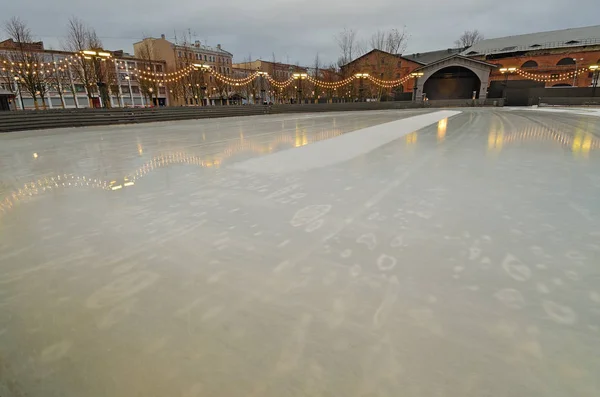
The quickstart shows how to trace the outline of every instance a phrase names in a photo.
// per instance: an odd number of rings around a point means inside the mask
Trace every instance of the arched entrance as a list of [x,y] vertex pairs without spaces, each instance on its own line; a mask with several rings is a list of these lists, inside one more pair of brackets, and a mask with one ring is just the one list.
[[481,82],[479,78],[473,71],[468,68],[460,66],[451,66],[440,69],[434,73],[425,81],[423,91],[429,100],[462,99],[471,99],[475,90],[475,97],[479,99],[479,94],[481,86]]

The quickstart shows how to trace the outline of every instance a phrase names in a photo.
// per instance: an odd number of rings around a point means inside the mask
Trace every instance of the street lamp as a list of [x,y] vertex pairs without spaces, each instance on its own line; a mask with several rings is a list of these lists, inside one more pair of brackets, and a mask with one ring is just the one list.
[[506,101],[506,94],[508,79],[508,75],[513,73],[516,72],[517,68],[515,67],[511,67],[507,68],[500,68],[499,70],[505,77],[503,87],[503,91],[502,96],[504,101]]
[[307,73],[295,73],[291,76],[295,79],[298,80],[298,86],[297,84],[298,90],[298,103],[301,104],[302,100],[302,80],[307,79],[308,76]]
[[363,82],[365,78],[368,78],[369,74],[367,73],[359,73],[355,74],[355,77],[359,79],[359,101],[362,102],[363,102],[364,98],[363,97],[363,90],[364,92]]
[[83,50],[79,52],[83,58],[88,60],[92,60],[97,83],[96,84],[98,88],[100,97],[103,103],[103,107],[107,108],[110,107],[110,99],[106,88],[106,84],[107,83],[103,82],[101,66],[98,62],[104,62],[111,58],[112,54],[103,50]]
[[594,97],[595,96],[595,92],[598,82],[600,70],[600,66],[598,65],[590,65],[589,68],[593,73],[592,76],[592,97]]
[[153,91],[154,91],[152,87],[149,88],[150,97],[150,101],[152,105],[153,106],[154,106]]
[[266,104],[266,100],[264,80],[265,76],[268,74],[267,72],[257,71],[257,74],[260,78],[260,86],[261,98],[261,102],[264,104]]
[[410,76],[414,78],[413,97],[413,101],[416,101],[416,97],[418,85],[418,81],[419,77],[421,77],[425,74],[422,72],[414,72],[410,73]]
[[[576,80],[577,76],[578,68],[579,65],[577,63],[578,59],[574,58],[573,57],[573,62],[574,60],[576,66],[575,71],[573,78],[573,82],[572,86],[575,87],[576,85]],[[579,61],[582,61],[583,59],[584,58],[579,58]]]

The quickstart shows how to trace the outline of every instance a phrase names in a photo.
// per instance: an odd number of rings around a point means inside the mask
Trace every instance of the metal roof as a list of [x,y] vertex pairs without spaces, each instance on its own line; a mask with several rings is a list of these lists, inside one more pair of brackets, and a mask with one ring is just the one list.
[[403,55],[404,58],[427,65],[428,64],[436,62],[440,60],[448,57],[451,55],[459,53],[462,49],[449,48],[449,49],[440,50],[418,53],[406,55]]
[[481,64],[487,66],[491,68],[496,68],[497,66],[498,65],[479,60],[464,56],[457,54],[453,54],[437,60],[426,65],[420,67],[414,70],[414,71],[418,71],[426,69],[439,63],[441,63],[445,61],[450,59],[457,58],[465,60],[469,62]]
[[586,45],[600,45],[600,25],[551,31],[526,34],[483,40],[464,50],[461,55],[471,56],[504,53],[510,53],[520,51],[530,51],[542,49],[572,47],[576,47]]

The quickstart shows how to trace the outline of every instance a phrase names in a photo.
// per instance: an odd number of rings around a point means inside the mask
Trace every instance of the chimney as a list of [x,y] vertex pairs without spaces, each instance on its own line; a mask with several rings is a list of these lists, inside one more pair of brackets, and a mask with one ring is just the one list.
[[164,40],[165,38],[165,34],[164,33],[160,35],[160,38]]
[[221,44],[217,44],[217,49],[221,50]]

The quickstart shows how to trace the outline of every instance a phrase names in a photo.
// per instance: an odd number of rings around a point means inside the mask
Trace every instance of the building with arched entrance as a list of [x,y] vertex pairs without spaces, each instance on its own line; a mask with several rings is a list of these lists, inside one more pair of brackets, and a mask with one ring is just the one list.
[[416,69],[412,73],[420,75],[415,78],[416,82],[415,87],[415,97],[418,99],[425,97],[430,100],[476,99],[480,103],[484,103],[487,96],[487,89],[489,82],[490,72],[497,67],[490,63],[465,57],[457,54],[454,54],[438,60]]

